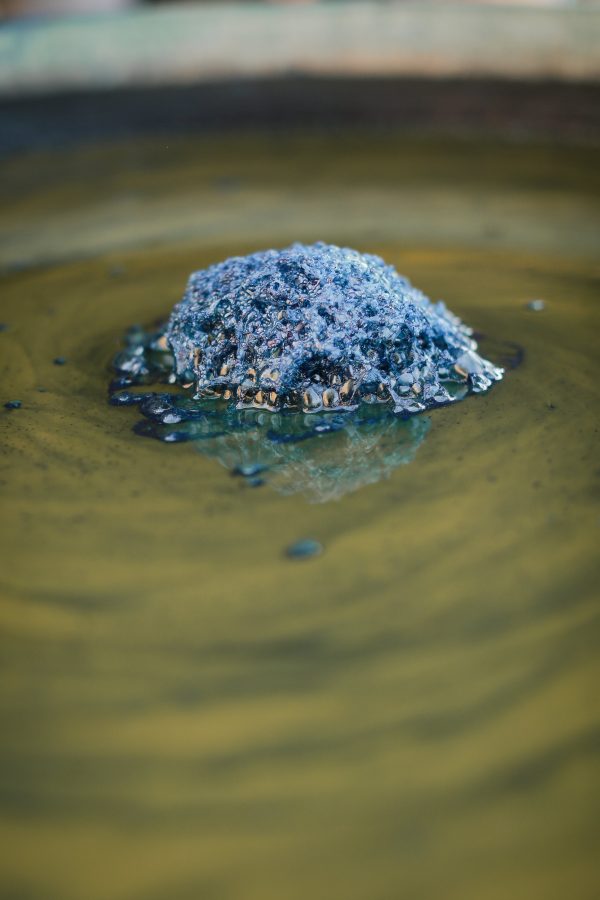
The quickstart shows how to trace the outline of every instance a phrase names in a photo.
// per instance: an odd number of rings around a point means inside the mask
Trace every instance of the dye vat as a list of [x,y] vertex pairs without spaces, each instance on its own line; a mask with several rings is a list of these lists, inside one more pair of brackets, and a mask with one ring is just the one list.
[[[593,148],[373,138],[237,138],[148,141],[26,156],[5,162],[0,213],[2,280],[2,547],[0,727],[0,881],[5,896],[96,900],[214,898],[221,900],[377,900],[392,897],[456,900],[556,900],[597,897],[593,783],[598,730],[595,578],[598,372],[597,167]],[[133,321],[148,327],[169,313],[191,271],[235,254],[317,238],[379,254],[501,348],[520,346],[523,360],[487,393],[427,413],[428,432],[411,461],[317,506],[303,495],[247,483],[263,474],[229,467],[200,452],[194,440],[169,446],[134,434],[140,410],[108,405],[106,386],[121,337]],[[355,457],[355,472],[373,473],[368,444]],[[319,547],[300,560],[288,552],[296,546]]]

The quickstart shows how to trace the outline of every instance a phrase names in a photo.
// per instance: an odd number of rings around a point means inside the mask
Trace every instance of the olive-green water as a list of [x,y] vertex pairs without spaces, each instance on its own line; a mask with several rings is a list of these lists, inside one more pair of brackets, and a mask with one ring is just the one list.
[[[372,139],[232,139],[147,142],[31,156],[3,163],[0,218],[2,402],[21,399],[21,410],[0,409],[1,449],[0,897],[4,900],[590,900],[600,893],[597,869],[598,769],[597,543],[598,283],[598,172],[592,149]],[[231,254],[294,240],[329,240],[380,253],[421,287],[489,336],[522,345],[525,361],[489,393],[431,413],[431,428],[411,463],[339,500],[319,505],[263,487],[251,490],[189,444],[170,446],[136,436],[131,429],[140,414],[106,404],[108,364],[127,325],[167,314],[191,270]],[[322,542],[323,555],[302,561],[286,558],[285,547],[303,536]],[[540,313],[525,307],[535,297],[547,303]]]

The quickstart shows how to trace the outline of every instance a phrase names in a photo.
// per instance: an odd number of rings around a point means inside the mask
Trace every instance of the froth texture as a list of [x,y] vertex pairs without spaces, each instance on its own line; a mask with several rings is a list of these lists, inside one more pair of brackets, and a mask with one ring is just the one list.
[[194,383],[199,396],[220,396],[240,407],[258,407],[274,410],[289,406],[311,412],[326,409],[353,409],[359,402],[390,403],[398,413],[413,413],[458,399],[466,390],[483,391],[502,376],[502,370],[478,355],[471,331],[440,302],[433,303],[381,257],[322,243],[307,246],[297,243],[283,250],[268,250],[226,260],[191,274],[183,299],[173,310],[165,336],[174,356],[178,380]]

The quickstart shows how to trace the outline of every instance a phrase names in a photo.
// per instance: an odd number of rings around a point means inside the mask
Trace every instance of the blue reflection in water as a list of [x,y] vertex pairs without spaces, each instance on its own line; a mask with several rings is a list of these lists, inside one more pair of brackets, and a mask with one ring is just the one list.
[[[117,377],[112,380],[108,391],[112,405],[137,406],[144,417],[133,427],[137,434],[167,443],[193,442],[200,453],[217,460],[249,487],[258,487],[266,483],[282,494],[301,493],[312,502],[324,502],[335,499],[388,476],[398,466],[411,461],[430,427],[430,420],[424,416],[400,417],[385,403],[364,404],[350,411],[307,414],[293,409],[274,412],[255,409],[239,409],[221,399],[199,399],[174,381],[171,356],[159,346],[160,332],[149,334],[140,329],[132,329],[128,334],[126,348],[118,354],[113,366]],[[168,390],[147,390],[158,383],[169,384]]]
[[141,393],[119,390],[110,395],[114,405],[136,405],[145,417],[133,427],[137,434],[169,443],[192,442],[201,454],[215,459],[252,488],[267,483],[282,494],[301,493],[312,502],[324,502],[335,499],[388,476],[398,466],[411,461],[430,427],[429,417],[420,416],[403,419],[382,405],[362,406],[352,412],[307,415],[296,411],[272,413],[255,410],[237,410],[217,401],[200,401],[175,393]]
[[242,429],[229,431],[203,440],[196,445],[199,452],[217,459],[229,470],[245,479],[252,486],[267,482],[280,493],[287,495],[301,493],[312,502],[324,502],[339,498],[364,486],[388,477],[395,468],[411,461],[429,429],[430,419],[422,416],[403,420],[384,409],[362,407],[354,413],[306,416],[301,413],[277,416],[268,413],[246,414],[250,420]]

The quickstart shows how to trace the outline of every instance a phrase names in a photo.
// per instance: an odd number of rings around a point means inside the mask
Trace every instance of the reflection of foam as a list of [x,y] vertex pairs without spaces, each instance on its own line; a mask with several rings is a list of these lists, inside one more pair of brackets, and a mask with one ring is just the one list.
[[396,467],[411,461],[429,429],[430,420],[421,416],[405,420],[393,415],[375,410],[372,415],[363,415],[359,418],[350,415],[310,417],[310,431],[301,429],[307,418],[300,415],[287,418],[286,425],[292,419],[297,419],[285,433],[266,428],[263,422],[256,420],[255,427],[240,431],[234,431],[197,442],[196,447],[203,454],[217,459],[229,470],[253,473],[261,469],[261,476],[279,492],[286,495],[302,492],[310,502],[324,502],[335,499],[388,476]]
[[[217,398],[211,400],[194,397],[182,385],[175,385],[170,354],[164,350],[162,332],[148,333],[137,327],[128,331],[126,348],[117,356],[114,365],[118,377],[112,381],[109,390],[111,403],[115,405],[137,405],[144,418],[133,427],[137,434],[169,443],[192,441],[202,454],[217,459],[227,468],[255,485],[267,481],[281,494],[303,493],[313,503],[335,499],[388,476],[397,466],[411,461],[429,429],[429,420],[419,415],[404,419],[386,402],[363,403],[345,411],[325,411],[308,414],[295,410],[240,409]],[[140,390],[158,382],[171,384],[171,389],[162,392]],[[466,384],[453,385],[453,400],[459,399],[469,390]]]
[[[173,358],[167,348],[163,327],[148,333],[138,325],[127,331],[124,347],[112,363],[116,374],[109,387],[110,402],[115,405],[137,405],[144,418],[133,427],[137,434],[170,443],[193,440],[201,453],[217,459],[227,468],[256,485],[267,481],[282,494],[302,493],[314,503],[338,498],[389,475],[397,466],[411,461],[429,429],[429,420],[414,415],[407,420],[395,414],[393,405],[385,401],[379,402],[371,394],[371,401],[337,411],[329,410],[307,414],[284,407],[280,410],[238,406],[213,393],[213,399],[194,396],[191,384],[178,384],[173,368]],[[446,381],[445,394],[434,397],[437,405],[462,399],[468,392],[488,388],[477,379],[484,378],[476,355],[467,350],[460,359],[468,378],[460,382]],[[512,368],[521,361],[522,352],[516,344],[492,345],[493,358],[500,357],[504,365]],[[154,384],[170,385],[161,392],[143,390]]]

